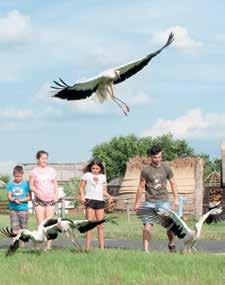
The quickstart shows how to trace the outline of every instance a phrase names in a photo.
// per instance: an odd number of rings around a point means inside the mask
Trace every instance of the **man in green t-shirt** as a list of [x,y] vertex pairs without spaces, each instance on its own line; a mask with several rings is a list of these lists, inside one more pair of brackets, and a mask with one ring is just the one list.
[[[145,207],[156,208],[170,209],[168,192],[167,187],[167,180],[170,183],[174,201],[173,206],[174,210],[178,205],[178,195],[175,182],[173,173],[170,167],[162,163],[162,149],[160,145],[154,145],[149,149],[148,154],[151,158],[151,162],[148,166],[144,167],[141,173],[139,186],[137,190],[135,203],[134,210],[137,211],[140,205],[140,201],[142,196],[143,190],[145,190]],[[144,223],[143,238],[143,242],[144,250],[148,252],[149,242],[151,237],[152,227],[154,225],[150,224]],[[173,240],[174,236],[172,232],[168,230],[167,234],[169,242],[168,245],[170,252],[175,252],[176,250]]]

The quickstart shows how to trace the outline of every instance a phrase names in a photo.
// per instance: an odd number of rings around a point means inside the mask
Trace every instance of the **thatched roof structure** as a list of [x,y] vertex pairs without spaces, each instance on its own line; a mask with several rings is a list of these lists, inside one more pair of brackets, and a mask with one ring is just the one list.
[[[178,188],[179,194],[186,198],[185,207],[185,211],[193,214],[197,195],[199,198],[202,194],[203,180],[203,161],[201,158],[193,157],[186,157],[184,158],[180,158],[173,161],[165,162],[167,164],[172,168]],[[141,170],[150,163],[150,158],[144,157],[133,157],[127,162],[127,166],[125,175],[122,182],[119,192],[121,198],[117,204],[118,209],[124,209],[125,207],[124,200],[128,200],[131,208],[133,207],[137,189],[139,183]],[[171,201],[172,199],[172,194],[171,189],[168,183],[168,190]],[[202,193],[196,194],[199,190],[199,188]],[[143,197],[144,200],[144,194]]]
[[208,175],[204,180],[204,183],[206,187],[220,187],[221,185],[221,174],[219,172],[215,171],[214,171]]
[[[135,169],[140,169],[140,171],[143,167],[148,165],[149,163],[150,165],[151,159],[149,158],[136,156],[134,157],[129,159],[127,163],[127,171],[131,171]],[[199,158],[190,157],[187,157],[183,158],[179,158],[175,160],[171,161],[169,161],[163,162],[174,168],[193,167],[198,159]]]

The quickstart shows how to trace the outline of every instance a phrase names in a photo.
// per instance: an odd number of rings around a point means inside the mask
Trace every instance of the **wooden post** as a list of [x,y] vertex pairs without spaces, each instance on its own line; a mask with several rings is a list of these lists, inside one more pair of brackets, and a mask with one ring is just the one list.
[[194,218],[197,219],[202,216],[203,210],[203,191],[204,193],[203,177],[204,163],[203,159],[199,158],[196,159],[196,160],[194,172],[195,179],[195,183],[194,204]]
[[130,221],[130,210],[128,206],[128,201],[126,198],[125,201],[124,200],[126,207],[127,219],[129,225]]
[[222,187],[225,187],[225,141],[223,144],[222,142],[221,148],[221,152],[222,166],[221,181]]
[[61,198],[61,218],[65,218],[65,199],[63,198]]

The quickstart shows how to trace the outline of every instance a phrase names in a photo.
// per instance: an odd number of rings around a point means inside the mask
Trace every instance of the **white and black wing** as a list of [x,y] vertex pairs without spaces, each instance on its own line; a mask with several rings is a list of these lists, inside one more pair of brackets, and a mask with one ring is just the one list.
[[225,209],[221,207],[219,208],[214,208],[210,210],[210,215],[206,218],[205,223],[208,224],[216,223],[225,221]]
[[150,62],[152,58],[158,55],[162,50],[170,45],[174,40],[174,34],[172,33],[170,33],[168,39],[166,43],[163,47],[156,51],[152,53],[151,53],[144,57],[138,60],[134,61],[122,66],[113,69],[119,71],[120,75],[118,79],[114,80],[114,84],[120,83],[134,75],[141,70]]
[[58,218],[48,218],[44,221],[43,221],[42,225],[44,229],[46,232],[46,236],[48,240],[53,240],[57,238],[58,236],[58,232],[62,232],[61,231],[59,227],[58,228],[59,222],[62,220]]
[[100,221],[96,220],[92,221],[86,220],[78,221],[74,221],[75,228],[81,233],[84,233],[88,231],[93,229],[99,225],[105,222],[104,218],[103,220],[98,220]]
[[93,93],[95,93],[103,77],[104,76],[100,75],[98,76],[82,82],[78,82],[71,86],[70,86],[66,83],[60,78],[59,77],[59,82],[57,81],[53,81],[55,84],[55,86],[50,86],[57,92],[52,96],[54,97],[67,100],[78,100],[85,99],[88,97],[92,96]]
[[143,203],[143,205],[141,205],[137,211],[137,215],[139,219],[144,223],[142,224],[161,224],[161,219],[158,213],[157,209],[153,208],[146,207]]
[[169,210],[165,212],[165,216],[163,213],[161,216],[161,225],[167,229],[167,231],[171,231],[180,239],[182,239],[191,231],[186,224],[174,211],[170,210]]
[[19,240],[23,241],[24,242],[28,242],[31,237],[28,230],[20,230],[18,234],[14,234],[7,226],[6,228],[0,229],[1,234],[5,236],[6,237],[13,238],[13,242],[10,245],[6,253],[6,256],[9,256],[14,254],[19,247]]
[[190,230],[186,224],[175,212],[171,210],[167,210],[156,208],[150,208],[143,205],[138,209],[137,214],[140,219],[141,219],[144,224],[159,224],[165,228],[169,231],[171,231],[180,239],[184,238]]
[[5,228],[1,228],[0,231],[1,235],[5,236],[3,237],[13,238],[17,236],[17,234],[14,234],[12,230],[7,227]]
[[104,219],[100,220],[96,220],[92,221],[88,220],[81,220],[73,221],[73,224],[76,229],[81,233],[84,233],[90,230],[91,230],[99,225],[103,223],[108,222],[115,224],[117,224],[116,219],[118,218],[116,217],[105,217]]
[[49,218],[45,219],[41,224],[41,227],[44,227],[45,228],[57,226],[57,225],[59,221],[59,219],[57,218]]

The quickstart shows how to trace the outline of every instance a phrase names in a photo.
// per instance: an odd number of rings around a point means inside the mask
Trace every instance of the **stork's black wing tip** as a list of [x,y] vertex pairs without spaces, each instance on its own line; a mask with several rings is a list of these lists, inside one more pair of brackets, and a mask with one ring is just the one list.
[[64,90],[68,88],[69,87],[70,87],[63,79],[59,78],[59,81],[53,80],[53,83],[56,85],[51,85],[50,88],[54,89],[54,91],[58,92],[52,96],[52,97],[56,97],[61,98],[58,95],[58,93],[59,93]]
[[15,252],[19,247],[19,239],[15,241],[10,245],[10,246],[7,251],[5,255],[8,256],[10,256],[14,254]]
[[172,32],[170,32],[167,42],[165,46],[166,47],[170,45],[174,40],[175,38],[174,37],[174,33]]

